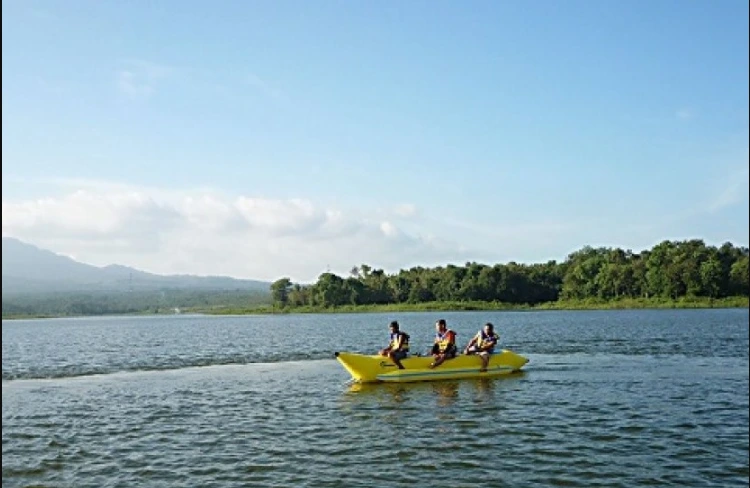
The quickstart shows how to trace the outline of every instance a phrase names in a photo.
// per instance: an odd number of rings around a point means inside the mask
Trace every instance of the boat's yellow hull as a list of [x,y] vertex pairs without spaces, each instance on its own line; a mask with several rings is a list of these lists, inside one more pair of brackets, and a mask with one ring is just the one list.
[[405,369],[400,370],[392,361],[387,358],[376,355],[365,355],[353,353],[341,352],[335,353],[336,358],[351,375],[354,380],[361,383],[390,382],[408,382],[485,377],[492,377],[512,373],[518,371],[527,363],[528,359],[508,350],[503,350],[490,356],[490,361],[486,372],[480,372],[482,362],[480,357],[476,355],[460,355],[453,359],[446,360],[443,364],[433,369],[428,368],[433,359],[431,356],[421,357],[409,357],[401,361]]

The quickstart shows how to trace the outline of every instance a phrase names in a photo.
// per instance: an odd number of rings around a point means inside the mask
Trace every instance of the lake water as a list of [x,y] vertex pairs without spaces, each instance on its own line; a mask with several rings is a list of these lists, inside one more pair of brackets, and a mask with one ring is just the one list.
[[[609,486],[748,487],[748,309],[556,312],[489,312],[250,316],[238,317],[172,316],[2,321],[2,487],[233,487],[238,486],[317,487]],[[395,318],[412,337],[413,350],[425,352],[431,343],[435,319],[445,317],[463,346],[485,321],[494,322],[503,346],[530,358],[524,373],[505,378],[392,385],[355,386],[332,354],[338,350],[373,352],[387,343],[387,323]]]

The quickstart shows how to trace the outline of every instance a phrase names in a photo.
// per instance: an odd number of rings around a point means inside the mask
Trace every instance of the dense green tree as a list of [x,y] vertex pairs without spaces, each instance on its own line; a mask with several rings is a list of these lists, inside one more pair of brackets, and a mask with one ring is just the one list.
[[293,285],[288,293],[289,303],[296,306],[305,305],[336,306],[346,304],[413,303],[436,301],[496,301],[514,304],[534,304],[566,299],[609,299],[651,297],[678,298],[686,296],[723,297],[731,295],[748,296],[748,250],[726,243],[719,248],[708,246],[701,239],[683,241],[664,241],[640,253],[622,249],[587,246],[570,254],[564,262],[552,261],[531,265],[515,263],[489,265],[473,262],[459,266],[452,264],[434,268],[414,267],[391,275],[365,264],[353,268],[345,280],[331,273],[323,274],[316,283],[308,286]]
[[273,302],[278,305],[282,307],[286,306],[289,300],[289,294],[292,287],[292,281],[288,278],[281,278],[272,283],[270,288]]
[[291,289],[289,293],[289,305],[293,307],[298,307],[310,304],[312,302],[311,295],[311,287],[307,286],[304,287],[299,284],[294,284]]
[[717,257],[713,256],[702,263],[700,267],[701,287],[700,292],[712,298],[716,298],[719,294],[721,290],[722,278],[722,268],[721,263]]
[[347,286],[345,281],[340,277],[332,273],[327,272],[322,274],[319,278],[313,290],[313,305],[318,305],[326,307],[343,305],[351,302],[352,290]]
[[748,291],[750,288],[750,260],[746,254],[742,256],[735,262],[731,265],[729,278],[730,286],[730,293],[734,295],[747,295]]

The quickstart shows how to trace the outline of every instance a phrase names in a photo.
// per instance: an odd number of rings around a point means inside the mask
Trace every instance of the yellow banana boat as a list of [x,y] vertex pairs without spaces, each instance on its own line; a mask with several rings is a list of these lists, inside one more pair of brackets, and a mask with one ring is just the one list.
[[493,377],[518,372],[530,360],[509,350],[504,349],[491,355],[487,371],[480,372],[482,362],[480,357],[476,355],[459,355],[452,359],[447,360],[433,369],[428,368],[434,359],[430,356],[411,356],[401,360],[404,369],[399,369],[390,359],[376,355],[366,355],[344,352],[336,352],[335,356],[356,382],[363,383],[390,382],[409,382],[456,379]]

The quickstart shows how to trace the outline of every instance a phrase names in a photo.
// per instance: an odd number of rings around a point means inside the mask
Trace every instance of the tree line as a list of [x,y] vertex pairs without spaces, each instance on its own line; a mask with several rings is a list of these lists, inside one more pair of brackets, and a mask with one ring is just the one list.
[[490,265],[468,262],[464,266],[450,265],[431,268],[415,267],[391,274],[364,264],[351,269],[349,276],[344,277],[328,272],[321,274],[316,283],[308,285],[294,283],[286,277],[275,281],[270,288],[275,307],[289,308],[310,306],[327,307],[358,305],[437,302],[454,301],[478,301],[533,305],[560,300],[646,298],[678,299],[684,297],[721,298],[731,296],[748,296],[750,292],[748,258],[748,248],[735,246],[728,242],[719,247],[706,245],[702,239],[681,241],[665,240],[652,248],[638,253],[617,248],[587,246],[570,254],[563,262],[552,261],[533,264],[510,263]]

